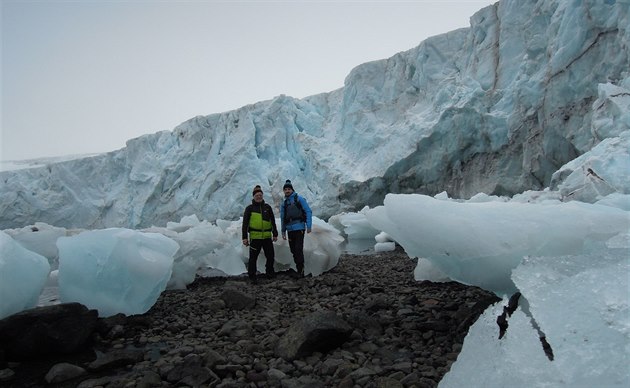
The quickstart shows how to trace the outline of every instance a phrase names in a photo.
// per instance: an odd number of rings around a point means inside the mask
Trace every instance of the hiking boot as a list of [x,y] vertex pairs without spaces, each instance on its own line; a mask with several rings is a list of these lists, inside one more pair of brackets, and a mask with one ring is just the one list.
[[258,280],[257,277],[251,277],[250,280],[251,284],[256,285],[258,284]]

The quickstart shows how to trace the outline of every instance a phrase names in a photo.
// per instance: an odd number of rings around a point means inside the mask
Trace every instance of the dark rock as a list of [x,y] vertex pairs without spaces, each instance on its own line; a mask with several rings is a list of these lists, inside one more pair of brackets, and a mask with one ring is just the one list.
[[85,369],[75,365],[67,363],[60,363],[53,366],[46,375],[45,379],[48,384],[62,382],[76,378],[87,374],[87,371]]
[[378,319],[365,313],[353,311],[354,312],[350,312],[344,316],[345,320],[354,328],[358,329],[363,330],[368,337],[374,337],[382,334],[383,330],[382,326]]
[[375,380],[376,388],[403,388],[403,386],[401,382],[393,378],[387,377],[380,377]]
[[225,364],[226,360],[226,359],[222,354],[215,351],[209,348],[206,352],[204,361],[206,366],[210,368],[214,368],[217,365],[221,364]]
[[508,318],[511,316],[518,306],[518,302],[521,295],[520,292],[517,292],[511,296],[508,302],[508,306],[504,306],[502,314],[498,316],[496,321],[499,328],[499,334],[498,338],[501,339],[505,334],[509,325],[508,322]]
[[147,328],[152,325],[152,321],[150,317],[139,315],[126,316],[125,314],[120,313],[112,316],[98,319],[96,329],[99,334],[104,337],[111,336],[109,337],[114,337],[117,335],[113,335],[112,331],[120,330],[121,327],[126,332],[140,328]]
[[217,373],[216,374],[222,378],[224,378],[234,374],[238,371],[241,371],[245,368],[241,365],[237,364],[227,364],[225,365],[216,365],[213,369],[213,371]]
[[104,376],[99,378],[93,379],[86,379],[76,386],[76,388],[89,388],[102,387],[107,386],[114,381],[115,377],[113,376]]
[[114,350],[105,354],[98,355],[97,359],[88,365],[88,369],[91,371],[99,371],[116,368],[130,364],[134,364],[143,360],[144,354],[142,349],[120,349],[118,350]]
[[138,388],[148,388],[161,387],[162,385],[162,381],[160,376],[158,373],[151,371],[147,371],[138,383]]
[[5,354],[6,360],[32,360],[55,354],[65,354],[83,351],[89,343],[92,334],[96,326],[98,315],[97,310],[90,310],[80,303],[66,303],[62,304],[31,309],[23,311],[0,320],[0,346]]
[[554,359],[553,349],[552,349],[551,345],[547,342],[546,337],[547,336],[541,335],[540,338],[541,343],[546,356],[547,356],[550,361],[553,361]]
[[292,293],[300,290],[301,288],[301,286],[297,285],[283,285],[282,284],[281,289],[284,293]]
[[166,380],[179,386],[183,385],[193,387],[197,387],[210,381],[212,382],[210,386],[216,385],[220,380],[220,378],[208,368],[202,366],[192,365],[176,365],[168,374]]
[[450,329],[449,325],[445,322],[439,321],[435,321],[431,320],[431,321],[418,322],[416,326],[418,330],[425,331],[433,330],[434,331],[446,332]]
[[232,319],[224,323],[218,333],[219,336],[237,337],[237,338],[248,337],[251,335],[252,330],[252,326],[247,322],[243,320]]
[[353,290],[352,289],[349,285],[345,284],[344,285],[338,286],[334,288],[333,289],[331,292],[332,295],[340,295],[349,293]]
[[250,295],[235,289],[226,289],[220,296],[221,300],[223,300],[226,306],[231,309],[238,310],[250,309],[254,307],[256,303],[256,298]]
[[127,315],[120,313],[112,316],[103,318],[99,318],[97,322],[96,328],[95,328],[98,333],[104,337],[107,336],[112,329],[117,326],[124,326],[127,322]]
[[323,311],[313,313],[291,326],[287,332],[280,338],[275,351],[278,356],[288,360],[292,360],[298,357],[308,355],[316,351],[325,352],[335,348],[344,343],[350,336],[353,330],[351,326],[332,311]]
[[247,372],[246,376],[247,380],[256,383],[262,382],[267,380],[267,377],[265,373],[256,372],[256,371],[251,370]]
[[375,312],[379,310],[387,309],[392,306],[390,302],[389,302],[385,296],[378,295],[369,301],[366,306],[366,311],[371,312]]
[[414,373],[409,374],[403,378],[400,382],[405,386],[410,386],[418,384],[420,382],[420,378],[417,373],[413,372]]
[[12,379],[15,374],[16,373],[12,370],[8,368],[7,368],[0,370],[0,382],[7,381],[11,379]]

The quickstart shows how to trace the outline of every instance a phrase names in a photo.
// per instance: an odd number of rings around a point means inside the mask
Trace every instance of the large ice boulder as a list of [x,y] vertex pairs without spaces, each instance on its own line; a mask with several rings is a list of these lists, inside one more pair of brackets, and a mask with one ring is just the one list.
[[98,310],[101,317],[105,317],[120,313],[128,315],[145,313],[152,306],[165,288],[171,276],[173,264],[173,258],[179,247],[175,241],[158,233],[144,233],[127,229],[114,228],[102,230],[87,231],[72,237],[60,237],[57,243],[59,250],[59,270],[58,279],[61,302],[79,302],[90,308]]
[[[193,282],[199,269],[205,267],[210,263],[217,264],[216,269],[228,273],[230,266],[223,265],[225,261],[229,261],[230,255],[222,255],[217,259],[217,254],[226,244],[224,232],[221,228],[207,221],[201,221],[194,215],[182,217],[181,222],[168,222],[166,228],[160,227],[153,227],[143,230],[143,232],[159,233],[176,241],[180,247],[174,258],[172,275],[167,285],[168,289],[183,289],[189,284]],[[242,265],[235,270],[235,275],[241,274],[245,269]],[[241,264],[237,254],[232,256],[232,261]],[[232,244],[235,245],[235,240],[231,240]]]
[[[552,257],[529,257],[513,271],[513,279],[529,305],[529,315],[520,306],[509,319],[509,326],[503,339],[498,338],[499,331],[496,321],[509,301],[490,307],[470,329],[458,359],[440,383],[441,388],[469,386],[488,387],[630,387],[628,367],[630,360],[630,327],[628,277],[630,266],[626,234],[625,241],[615,245],[613,238],[607,242],[608,247],[594,254]],[[544,333],[553,353],[553,362],[548,359],[539,340],[540,332]]]
[[47,280],[50,267],[48,260],[42,256],[25,248],[4,232],[0,230],[0,319],[21,311],[35,306],[39,296]]
[[498,201],[466,203],[449,200],[442,200],[422,195],[405,195],[387,194],[383,206],[372,209],[367,214],[368,220],[376,227],[388,233],[403,247],[410,257],[426,258],[441,272],[452,279],[466,284],[475,285],[502,295],[510,295],[517,290],[511,277],[513,269],[517,267],[526,256],[555,256],[579,254],[599,251],[608,239],[625,232],[630,228],[630,219],[627,211],[608,206],[578,202],[544,201],[540,203],[527,203]]

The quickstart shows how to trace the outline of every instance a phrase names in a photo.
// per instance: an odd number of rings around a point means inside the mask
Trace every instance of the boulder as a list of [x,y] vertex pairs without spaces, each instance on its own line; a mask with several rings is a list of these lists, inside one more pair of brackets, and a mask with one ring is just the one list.
[[323,353],[338,347],[348,340],[353,330],[351,326],[334,312],[330,311],[320,311],[309,315],[289,328],[279,340],[275,350],[276,355],[283,358],[288,361],[311,354],[316,351]]
[[256,303],[256,298],[246,293],[234,289],[228,288],[220,295],[220,299],[224,301],[226,306],[227,307],[234,310],[241,310],[250,309],[254,307]]
[[143,360],[144,354],[142,349],[132,348],[126,349],[116,349],[110,352],[98,355],[96,360],[92,361],[88,366],[89,371],[101,371],[111,369],[113,369],[130,364],[134,364]]
[[68,363],[60,363],[54,365],[45,376],[45,381],[50,384],[63,382],[69,380],[88,374],[86,370],[78,366]]
[[90,310],[80,303],[67,303],[36,308],[23,311],[0,320],[0,353],[4,353],[6,360],[13,361],[38,359],[53,354],[66,354],[78,352],[84,350],[90,342],[91,336],[97,324],[98,314],[97,310]]

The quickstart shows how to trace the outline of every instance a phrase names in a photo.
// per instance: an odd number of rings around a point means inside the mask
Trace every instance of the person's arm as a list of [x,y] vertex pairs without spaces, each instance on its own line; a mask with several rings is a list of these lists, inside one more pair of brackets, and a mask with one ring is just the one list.
[[248,236],[249,222],[251,214],[251,205],[248,205],[245,210],[243,215],[242,232],[242,243],[247,246],[249,242],[248,240]]
[[300,197],[299,199],[301,203],[303,209],[306,215],[306,225],[307,233],[310,233],[312,228],[312,211],[307,202],[303,197]]
[[269,212],[271,219],[270,221],[272,226],[272,231],[273,241],[276,241],[278,236],[278,232],[275,220],[275,216],[273,210],[273,208],[269,205],[267,203],[268,209],[269,207]]
[[283,239],[286,239],[286,227],[284,219],[284,199],[280,206],[280,214],[281,230],[281,234]]

